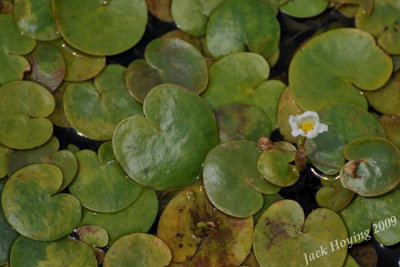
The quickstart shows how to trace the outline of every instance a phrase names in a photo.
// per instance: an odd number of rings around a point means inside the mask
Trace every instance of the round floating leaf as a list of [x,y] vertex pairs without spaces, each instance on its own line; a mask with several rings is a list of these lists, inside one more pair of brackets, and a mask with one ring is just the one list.
[[171,7],[171,11],[175,22],[178,27],[184,31],[192,35],[199,36],[206,34],[208,19],[211,14],[220,4],[227,0],[172,0]]
[[260,154],[257,150],[256,142],[243,140],[224,143],[211,150],[204,161],[203,180],[206,192],[212,204],[224,213],[238,217],[247,217],[256,213],[263,206],[263,198],[262,193],[269,194],[274,194],[281,188],[271,184],[264,179],[257,169],[257,161]]
[[[343,103],[338,103],[336,104],[328,105],[319,112],[321,122],[328,125],[328,131],[320,134],[315,139],[308,139],[305,145],[306,151],[311,157],[327,162],[341,166],[346,162],[342,153],[344,146],[354,139],[365,136],[378,136],[385,137],[385,133],[383,128],[376,117],[359,107],[354,105]],[[323,172],[329,175],[333,175],[339,172],[341,169],[316,161],[312,161],[313,165]]]
[[8,66],[0,68],[0,86],[11,81],[21,80],[25,71],[29,71],[30,67],[29,63],[25,58],[19,55],[26,54],[33,50],[36,42],[21,35],[15,24],[11,15],[5,14],[0,14],[0,33],[1,31],[0,40],[0,66]]
[[379,119],[386,132],[388,139],[393,143],[399,148],[400,148],[400,134],[399,136],[400,128],[400,116],[393,116],[383,115]]
[[75,231],[79,236],[81,240],[88,244],[92,246],[101,247],[105,247],[108,243],[108,235],[106,231],[102,228],[98,226],[92,225],[87,225],[77,228]]
[[358,265],[358,264],[354,259],[353,257],[348,254],[345,262],[343,266],[344,267],[360,267],[360,265]]
[[27,36],[33,39],[47,41],[57,39],[59,35],[53,13],[52,8],[52,0],[14,0],[13,14],[15,22],[22,34]]
[[277,80],[264,81],[269,77],[269,67],[267,62],[264,58],[257,54],[251,53],[236,53],[225,57],[214,63],[210,69],[210,82],[203,96],[206,100],[214,109],[223,105],[237,103],[257,106],[263,109],[270,119],[274,129],[277,125],[277,109],[279,98],[285,89],[286,85]]
[[243,1],[241,0],[228,0],[218,6],[211,15],[207,28],[207,45],[209,50],[214,57],[220,57],[230,53],[248,50],[260,54],[266,58],[270,57],[278,47],[280,36],[280,26],[278,21],[274,14],[269,7],[254,0]]
[[67,88],[64,95],[64,110],[67,118],[73,127],[86,136],[95,140],[110,140],[118,123],[125,118],[137,114],[141,114],[141,105],[133,99],[126,86],[124,80],[125,68],[118,65],[107,65],[103,72],[95,78],[93,83],[88,81],[79,83],[70,84]]
[[196,48],[197,48],[201,53],[203,49],[202,46],[203,46],[202,41],[205,38],[200,38],[196,36],[191,35],[179,29],[177,29],[170,31],[162,36],[164,37],[175,38],[176,38],[180,39],[190,44]]
[[356,27],[369,32],[377,38],[377,43],[387,52],[391,54],[400,54],[400,48],[398,44],[400,41],[400,0],[380,0],[378,1],[374,1],[374,6],[372,14],[367,14],[361,7],[358,11],[355,18]]
[[10,151],[11,150],[4,146],[3,147],[0,143],[0,179],[5,177],[7,174],[8,156],[8,155]]
[[246,257],[251,247],[251,243],[253,231],[253,221],[252,217],[242,219],[229,216],[219,211],[209,202],[202,186],[198,186],[185,190],[172,199],[165,209],[159,221],[157,235],[166,242],[171,249],[174,262],[183,262],[182,266],[238,266]]
[[45,86],[52,91],[56,90],[63,80],[66,70],[64,59],[63,55],[57,47],[51,43],[45,43],[40,42],[36,46],[32,53],[28,56],[31,66],[31,72],[29,75],[30,79],[39,83]]
[[[99,149],[99,155],[90,150],[81,150],[75,154],[79,163],[79,170],[77,176],[73,182],[69,187],[70,192],[78,198],[83,206],[91,210],[99,212],[115,212],[123,210],[135,201],[142,191],[143,187],[128,178],[119,165],[115,160],[103,160],[109,157],[113,157],[112,147],[111,142],[105,142]],[[106,146],[111,148],[105,148]]]
[[[86,53],[96,55],[111,55],[120,53],[134,46],[140,39],[144,33],[147,20],[147,8],[145,0],[118,0],[90,1],[83,5],[81,0],[54,0],[54,9],[56,14],[56,18],[61,34],[68,43],[74,47]],[[101,34],[98,33],[101,28]]]
[[257,222],[258,221],[260,217],[269,206],[275,202],[283,199],[279,194],[276,194],[268,195],[265,194],[263,195],[264,201],[262,208],[253,216],[255,222]]
[[281,6],[280,5],[280,10],[289,15],[294,17],[303,18],[313,17],[322,13],[328,6],[329,1],[327,0],[290,0],[292,1],[287,1],[287,3]]
[[123,266],[148,267],[146,266],[159,267],[168,266],[171,261],[172,256],[170,250],[163,240],[151,235],[142,233],[135,233],[123,237],[117,240],[109,249],[105,257],[103,266],[106,267]]
[[278,15],[279,10],[278,6],[273,2],[277,2],[274,0],[255,0],[265,5],[272,11],[274,15]]
[[330,4],[336,4],[337,6],[348,7],[352,9],[355,9],[352,16],[350,17],[354,17],[359,7],[362,9],[363,13],[370,15],[374,8],[374,0],[329,0]]
[[240,104],[231,104],[216,109],[214,113],[217,120],[219,131],[219,137],[222,142],[238,139],[247,139],[257,141],[262,136],[269,136],[272,129],[270,121],[268,117],[260,107]]
[[171,22],[174,20],[173,19],[170,8],[172,0],[146,0],[147,6],[152,15],[153,15],[159,19],[167,22]]
[[[305,220],[302,207],[298,203],[292,200],[282,200],[274,203],[264,212],[257,223],[254,233],[253,246],[256,257],[261,266],[342,266],[346,258],[347,252],[347,246],[339,248],[331,245],[336,239],[338,243],[347,238],[346,228],[340,217],[334,212],[328,209],[321,208],[317,209],[310,213]],[[305,254],[312,259],[308,258],[306,262]],[[319,254],[319,259],[315,256]]]
[[97,267],[97,262],[95,256],[90,246],[89,246],[83,242],[66,238],[51,242],[38,242],[24,237],[20,237],[13,246],[10,257],[12,266],[19,267],[33,266],[42,267],[64,266],[73,267]]
[[78,164],[77,160],[72,152],[65,150],[58,151],[60,145],[58,140],[56,137],[52,137],[47,143],[37,148],[29,150],[20,151],[14,150],[10,152],[8,159],[8,176],[12,175],[18,170],[24,167],[34,163],[51,163],[59,167],[63,174],[63,181],[61,186],[58,191],[62,191],[64,189],[72,182],[76,175],[78,170]]
[[146,61],[140,60],[133,61],[128,67],[125,78],[128,86],[132,94],[138,101],[143,102],[145,97],[152,88],[163,83],[177,84],[198,94],[205,90],[208,80],[208,69],[206,61],[200,52],[190,44],[177,38],[163,37],[154,40],[147,45],[145,52]]
[[55,108],[54,112],[47,118],[55,125],[59,127],[72,128],[71,124],[70,124],[65,115],[63,101],[65,91],[69,85],[71,83],[67,82],[63,82],[57,89],[57,90],[53,92],[53,95],[55,99]]
[[0,129],[0,142],[8,147],[18,149],[27,149],[39,146],[43,144],[50,139],[53,131],[53,127],[51,122],[44,118],[51,114],[55,107],[54,98],[48,90],[42,86],[36,83],[27,81],[18,81],[9,83],[0,87],[0,125],[2,125]]
[[[400,200],[400,190],[395,189],[387,194],[377,197],[366,197],[356,196],[350,204],[350,205],[343,209],[340,213],[346,225],[349,236],[354,244],[362,242],[362,241],[371,239],[370,234],[371,224],[378,224],[372,228],[375,239],[381,244],[389,246],[400,242],[400,226],[397,219],[400,218],[400,211],[398,208],[398,204]],[[379,224],[380,220],[390,226],[390,227],[379,228]],[[397,223],[394,218],[392,217],[396,217]]]
[[[362,137],[353,141],[346,145],[343,151],[344,156],[350,161],[346,164],[345,168],[340,171],[340,178],[345,188],[347,188],[362,196],[377,196],[386,193],[396,187],[400,182],[400,152],[397,147],[396,147],[386,139],[378,137]],[[349,166],[354,172],[356,177],[345,172],[346,166]]]
[[365,92],[367,98],[370,105],[380,112],[390,115],[400,115],[400,72],[396,72],[386,84],[381,88],[377,90],[370,92]]
[[289,72],[289,83],[295,100],[303,110],[318,110],[327,104],[341,102],[351,103],[367,109],[367,102],[365,98],[358,89],[359,88],[366,90],[374,90],[383,86],[389,78],[392,72],[393,64],[391,58],[387,55],[377,46],[373,37],[369,34],[358,29],[344,28],[329,31],[315,37],[302,46],[294,56],[290,65]]
[[128,207],[120,212],[107,214],[94,212],[84,209],[83,212],[83,216],[80,225],[96,225],[105,229],[109,236],[109,243],[111,244],[121,237],[128,234],[136,232],[147,232],[150,228],[156,219],[158,206],[157,197],[154,191],[148,189],[144,189],[139,197]]
[[81,218],[81,207],[79,201],[73,196],[69,194],[55,194],[59,189],[62,183],[62,171],[57,167],[50,164],[33,164],[19,170],[11,176],[3,188],[3,192],[1,198],[1,202],[4,213],[8,221],[15,230],[21,234],[32,239],[40,241],[49,241],[58,239],[65,236],[74,230],[79,223]]
[[143,108],[146,117],[134,116],[126,119],[119,124],[114,133],[113,144],[115,156],[127,174],[141,184],[159,190],[166,190],[189,185],[195,183],[200,172],[202,163],[208,151],[218,143],[218,133],[215,119],[211,110],[205,101],[200,97],[175,85],[161,85],[151,90],[145,100]]
[[354,196],[354,192],[343,187],[343,186],[340,180],[329,181],[321,180],[323,187],[318,190],[316,196],[316,200],[319,206],[333,210],[338,211],[346,207],[350,202]]

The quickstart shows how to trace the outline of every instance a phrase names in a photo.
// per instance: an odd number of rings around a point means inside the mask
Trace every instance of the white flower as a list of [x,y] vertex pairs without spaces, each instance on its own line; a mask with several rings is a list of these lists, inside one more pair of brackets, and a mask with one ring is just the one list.
[[307,111],[302,114],[294,116],[292,114],[289,118],[289,123],[292,129],[291,135],[295,137],[300,135],[305,137],[309,139],[315,138],[319,133],[325,132],[329,129],[327,125],[319,122],[319,117],[317,113],[313,111]]

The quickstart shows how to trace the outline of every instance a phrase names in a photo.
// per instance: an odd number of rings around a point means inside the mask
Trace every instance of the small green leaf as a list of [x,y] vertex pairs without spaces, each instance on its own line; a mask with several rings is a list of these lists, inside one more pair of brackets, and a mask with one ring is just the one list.
[[346,207],[350,202],[353,198],[354,192],[343,187],[343,186],[340,180],[329,181],[321,180],[323,187],[318,190],[316,196],[316,200],[319,206],[333,210],[338,211]]
[[74,231],[79,235],[81,241],[82,241],[92,246],[101,247],[105,247],[108,243],[108,236],[107,231],[102,228],[98,226],[92,225],[86,225],[78,228]]

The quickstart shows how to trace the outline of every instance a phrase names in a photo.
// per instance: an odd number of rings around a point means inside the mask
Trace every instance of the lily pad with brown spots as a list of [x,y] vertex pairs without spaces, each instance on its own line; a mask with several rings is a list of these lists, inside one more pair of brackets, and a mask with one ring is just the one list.
[[101,247],[105,247],[108,243],[108,235],[106,231],[102,228],[98,226],[94,225],[87,225],[76,228],[74,232],[78,234],[80,238],[80,240],[92,246]]
[[158,226],[157,235],[166,242],[171,249],[174,263],[173,266],[207,266],[211,267],[224,266],[237,266],[244,261],[251,247],[251,243],[253,231],[253,217],[237,218],[229,216],[219,211],[211,204],[206,195],[202,186],[190,188],[180,193],[170,201],[161,216]]
[[384,128],[388,139],[399,148],[400,148],[400,134],[399,136],[400,128],[400,116],[394,116],[384,115],[379,118],[380,122]]
[[337,211],[341,210],[347,206],[353,198],[354,192],[348,189],[344,188],[340,180],[338,178],[337,180],[331,181],[321,180],[323,187],[318,190],[316,194],[316,200],[319,206],[326,208],[328,208],[332,210]]

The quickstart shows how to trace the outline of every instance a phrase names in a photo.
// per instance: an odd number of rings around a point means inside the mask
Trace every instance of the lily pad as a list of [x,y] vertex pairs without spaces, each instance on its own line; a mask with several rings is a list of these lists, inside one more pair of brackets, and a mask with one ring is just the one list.
[[266,209],[275,202],[283,199],[280,195],[276,193],[277,194],[267,195],[265,194],[263,195],[264,201],[262,208],[253,216],[255,222],[257,222],[262,214],[263,214]]
[[142,233],[135,233],[123,237],[116,241],[109,249],[105,257],[103,266],[106,267],[123,266],[148,267],[146,266],[159,267],[168,266],[171,261],[172,256],[170,250],[163,240],[151,235]]
[[79,201],[72,195],[63,193],[61,194],[55,194],[59,189],[62,183],[62,173],[60,169],[54,165],[48,164],[33,164],[19,170],[12,175],[4,186],[1,198],[2,207],[7,220],[14,229],[21,234],[32,239],[40,241],[50,241],[58,239],[67,235],[72,232],[79,223],[81,218],[81,207]]
[[303,110],[320,110],[324,105],[341,102],[351,103],[367,109],[367,102],[365,98],[358,89],[369,90],[374,90],[383,86],[390,77],[392,72],[393,64],[391,58],[386,54],[377,46],[373,37],[366,32],[356,29],[344,28],[329,31],[317,36],[310,40],[299,49],[292,60],[289,69],[289,83],[295,100]]
[[312,211],[305,220],[302,207],[296,202],[292,200],[282,200],[274,203],[264,212],[257,223],[254,233],[253,246],[255,255],[261,266],[342,266],[347,256],[347,244],[343,247],[337,247],[331,245],[336,241],[339,243],[347,238],[346,228],[339,215],[328,209],[320,208]]
[[146,0],[147,6],[151,14],[163,21],[170,22],[174,21],[171,12],[171,8],[170,8],[172,0]]
[[[399,149],[386,139],[379,137],[361,137],[351,142],[345,146],[343,153],[346,159],[350,160],[340,172],[340,178],[345,188],[347,188],[362,196],[377,196],[388,192],[397,186],[400,182],[400,153]],[[355,177],[345,171],[347,166],[352,170],[354,170]]]
[[399,136],[400,128],[400,116],[395,116],[383,115],[379,119],[386,132],[388,139],[393,143],[399,148],[400,148],[400,134]]
[[259,172],[257,168],[257,161],[260,154],[257,150],[256,142],[244,140],[233,141],[222,144],[214,148],[207,156],[204,162],[203,177],[204,186],[208,197],[213,205],[224,213],[237,217],[247,217],[256,213],[263,205],[263,198],[262,193],[267,194],[273,194],[279,191],[280,187],[274,185],[265,180]]
[[[111,0],[97,1],[89,1],[84,6],[80,0],[54,0],[53,2],[58,26],[61,34],[68,43],[75,48],[92,55],[112,55],[120,53],[134,46],[141,38],[144,33],[147,21],[147,8],[145,0],[123,0],[115,1]],[[101,28],[101,34],[98,33]]]
[[30,66],[28,60],[21,56],[20,55],[28,54],[30,52],[34,49],[36,42],[21,35],[15,24],[11,15],[7,14],[0,14],[0,32],[2,33],[0,36],[0,66],[8,66],[1,68],[0,73],[0,86],[7,83],[12,81],[21,80],[25,71],[30,71]]
[[6,84],[0,87],[0,125],[3,125],[0,129],[0,143],[10,148],[19,149],[30,149],[42,145],[52,136],[53,126],[51,122],[45,118],[53,112],[55,105],[54,98],[48,90],[42,86],[36,83],[28,81],[17,81]]
[[[319,112],[321,122],[328,125],[328,131],[317,136],[316,138],[307,140],[305,145],[306,151],[311,157],[327,162],[341,166],[345,163],[345,159],[342,153],[344,146],[354,139],[365,136],[378,136],[385,137],[385,132],[383,128],[376,117],[359,107],[354,105],[343,103],[338,103],[336,104],[328,105]],[[339,168],[316,161],[311,160],[313,165],[326,174],[331,175],[337,174],[340,170]]]
[[343,187],[342,182],[338,179],[333,181],[329,181],[321,180],[323,187],[318,190],[316,196],[316,200],[319,206],[326,208],[328,208],[332,210],[337,211],[341,210],[347,206],[353,198],[354,192]]
[[141,105],[132,98],[124,82],[125,68],[118,65],[107,65],[103,72],[95,78],[93,83],[89,81],[85,82],[70,84],[67,88],[64,95],[64,108],[65,114],[72,126],[84,135],[95,140],[111,140],[115,128],[120,121],[132,115],[141,114]]
[[68,82],[64,81],[53,93],[53,95],[55,99],[55,108],[54,112],[47,118],[55,125],[59,127],[69,128],[73,128],[72,127],[65,115],[63,102],[64,96],[65,91],[70,84],[70,82]]
[[218,142],[218,133],[215,119],[211,110],[205,101],[200,97],[175,85],[160,85],[151,90],[144,102],[143,109],[146,117],[138,116],[133,116],[122,121],[115,130],[113,141],[114,152],[117,159],[129,177],[143,185],[158,190],[166,190],[174,188],[187,186],[196,182],[205,156]]
[[60,36],[58,32],[52,9],[52,0],[14,0],[13,14],[15,22],[22,34],[27,36],[33,39],[45,41],[55,40]]
[[358,264],[354,259],[352,256],[348,255],[344,264],[343,267],[360,267],[360,265],[358,265]]
[[279,99],[287,85],[277,80],[270,80],[266,81],[269,75],[269,67],[267,61],[259,55],[254,53],[236,53],[225,57],[213,64],[210,69],[210,82],[203,96],[206,100],[214,109],[224,105],[232,104],[236,103],[241,104],[254,105],[260,107],[267,114],[271,121],[273,129],[277,126],[277,108]]
[[80,201],[82,206],[93,211],[109,213],[120,211],[126,208],[135,201],[142,191],[143,187],[138,184],[127,177],[116,160],[106,160],[114,157],[111,142],[102,143],[97,156],[93,150],[81,150],[75,154],[79,163],[79,170],[77,176],[73,182],[69,187],[70,192],[76,196]]
[[262,136],[269,136],[272,129],[270,121],[268,117],[260,107],[240,104],[231,104],[216,109],[214,113],[217,120],[219,131],[219,137],[222,142],[240,139],[247,139],[257,141]]
[[210,16],[207,28],[207,45],[209,50],[214,57],[220,57],[232,53],[248,50],[259,54],[266,58],[270,57],[274,53],[278,47],[280,36],[280,25],[275,15],[268,6],[253,0],[241,1],[243,0],[228,0],[219,5]]
[[344,7],[348,6],[355,7],[356,11],[354,14],[355,16],[355,14],[360,7],[365,14],[371,15],[371,14],[374,9],[374,0],[329,0],[330,3],[335,5]]
[[58,48],[54,44],[41,42],[36,45],[36,47],[28,57],[31,65],[31,72],[29,75],[30,79],[39,83],[47,87],[51,91],[55,91],[61,83],[65,75],[66,69],[64,58],[62,54]]
[[60,146],[58,139],[56,137],[52,137],[48,142],[41,146],[37,148],[29,150],[20,151],[14,150],[9,153],[8,160],[8,176],[12,175],[18,170],[31,164],[38,163],[51,163],[59,167],[63,174],[63,181],[61,186],[58,191],[62,191],[64,189],[72,182],[76,175],[78,170],[78,163],[76,158],[72,152],[65,150],[58,151]]
[[180,39],[190,44],[196,48],[197,48],[201,53],[203,49],[202,46],[203,46],[202,42],[203,38],[200,38],[196,36],[191,35],[179,29],[177,29],[170,31],[162,36],[164,37],[175,38],[176,38]]
[[0,179],[5,177],[7,174],[8,156],[8,155],[10,151],[7,147],[0,145]]
[[145,97],[152,88],[163,83],[177,84],[198,94],[205,90],[208,80],[208,70],[206,61],[200,52],[190,44],[178,38],[165,37],[154,40],[147,45],[145,52],[146,61],[140,60],[133,61],[128,67],[126,74],[126,83],[132,94],[138,101],[143,102]]
[[328,7],[329,1],[327,0],[290,0],[292,1],[287,1],[287,3],[281,6],[280,5],[280,10],[285,13],[291,16],[301,18],[307,18],[316,16],[322,13]]
[[[400,200],[400,190],[395,189],[387,194],[377,197],[368,197],[356,196],[350,204],[350,205],[343,209],[340,213],[346,225],[349,234],[349,238],[352,237],[352,241],[354,244],[361,243],[362,241],[371,239],[371,224],[376,224],[372,228],[375,239],[381,244],[389,246],[400,242],[400,226],[397,219],[400,218],[400,212],[398,208],[398,204]],[[383,222],[385,226],[379,226],[379,222]]]
[[195,36],[200,36],[205,34],[207,30],[207,26],[208,20],[212,12],[222,3],[227,0],[172,0],[171,7],[171,11],[175,22],[178,27],[185,32]]
[[260,267],[260,265],[259,265],[255,256],[253,252],[250,252],[247,258],[246,259],[240,266],[245,267]]
[[11,262],[12,266],[19,267],[31,266],[32,267],[50,267],[57,266],[80,267],[84,266],[87,267],[97,267],[97,262],[95,256],[90,246],[89,246],[83,242],[66,238],[51,242],[38,242],[24,237],[20,237],[13,246],[11,253]]
[[79,235],[81,241],[82,241],[92,246],[101,247],[105,247],[108,243],[108,235],[106,231],[102,228],[98,226],[92,225],[86,225],[78,228],[74,231]]
[[147,232],[155,221],[157,214],[158,206],[157,197],[154,191],[145,188],[137,199],[127,208],[119,212],[106,214],[106,213],[93,212],[86,209],[83,210],[83,216],[80,225],[96,225],[105,229],[109,236],[109,244],[111,244],[121,237],[128,234],[136,232]]
[[171,249],[174,262],[182,262],[182,266],[237,266],[244,261],[251,247],[251,243],[253,231],[253,217],[239,219],[229,216],[219,211],[211,204],[206,195],[202,186],[198,186],[185,190],[172,199],[165,209],[159,221],[157,235],[166,242]]

